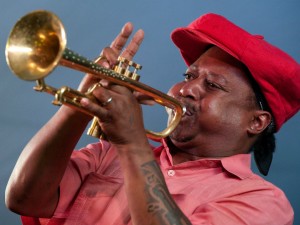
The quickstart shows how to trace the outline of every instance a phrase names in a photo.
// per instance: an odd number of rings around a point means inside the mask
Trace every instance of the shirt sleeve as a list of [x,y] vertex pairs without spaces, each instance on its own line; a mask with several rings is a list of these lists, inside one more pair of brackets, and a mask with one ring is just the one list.
[[106,142],[102,141],[101,142],[87,145],[86,147],[79,150],[74,150],[71,157],[70,161],[67,167],[64,175],[60,184],[60,195],[58,204],[54,214],[55,217],[64,217],[69,205],[70,205],[76,196],[82,184],[88,175],[97,171],[100,166],[103,159],[110,148],[110,144]]
[[210,203],[204,204],[198,207],[190,219],[193,225],[217,225],[222,224],[231,225],[244,225],[248,224],[255,225],[293,225],[294,213],[292,208],[284,193],[278,188],[274,187],[272,190],[268,189],[253,190],[255,191],[241,193],[237,195],[225,197]]

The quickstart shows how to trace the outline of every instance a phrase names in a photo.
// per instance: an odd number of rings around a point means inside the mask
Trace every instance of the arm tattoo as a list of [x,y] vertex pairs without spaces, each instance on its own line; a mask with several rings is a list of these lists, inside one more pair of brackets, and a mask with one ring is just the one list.
[[172,198],[167,189],[166,183],[165,183],[163,175],[156,161],[151,161],[146,163],[141,166],[142,171],[146,178],[146,189],[148,205],[148,212],[156,216],[161,224],[180,225],[191,224],[188,220],[178,207]]

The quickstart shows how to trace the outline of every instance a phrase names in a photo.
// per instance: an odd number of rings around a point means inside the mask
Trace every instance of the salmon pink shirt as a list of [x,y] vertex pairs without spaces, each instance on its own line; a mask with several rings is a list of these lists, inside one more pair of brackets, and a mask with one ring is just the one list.
[[[183,212],[189,219],[193,225],[237,225],[241,224],[262,225],[292,225],[294,215],[293,210],[284,193],[278,188],[252,172],[250,168],[251,154],[241,154],[219,159],[202,159],[173,165],[171,155],[164,140],[162,146],[154,148],[154,153],[164,176],[170,193]],[[123,178],[116,152],[109,143],[103,141],[88,146],[78,151],[74,151],[70,162],[60,185],[60,195],[59,202],[52,218],[50,219],[34,218],[22,216],[23,224],[38,225],[36,224],[49,225],[67,224],[72,225],[123,225],[131,224],[131,219],[128,208],[123,182]]]

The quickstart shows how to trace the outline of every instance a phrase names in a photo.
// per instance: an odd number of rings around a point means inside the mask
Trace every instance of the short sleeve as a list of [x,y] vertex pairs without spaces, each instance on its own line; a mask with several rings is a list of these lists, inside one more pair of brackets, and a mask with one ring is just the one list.
[[64,175],[60,184],[60,195],[59,200],[54,216],[59,218],[60,217],[64,217],[67,212],[68,207],[72,202],[76,196],[83,182],[88,174],[96,172],[104,158],[111,146],[109,143],[102,141],[101,142],[87,145],[86,147],[78,150],[74,150],[71,157],[70,161],[67,167]]

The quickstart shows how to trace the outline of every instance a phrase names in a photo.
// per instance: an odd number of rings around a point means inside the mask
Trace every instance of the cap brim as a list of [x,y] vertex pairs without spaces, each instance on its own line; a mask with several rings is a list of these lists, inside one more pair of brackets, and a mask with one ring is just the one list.
[[216,40],[206,34],[191,28],[177,28],[172,32],[171,36],[172,40],[176,46],[180,49],[181,55],[183,56],[184,60],[188,66],[195,62],[199,57],[201,55],[209,48],[213,45],[214,45],[220,48],[237,59],[240,60],[237,55],[232,52],[232,51],[222,44]]

